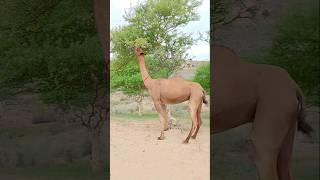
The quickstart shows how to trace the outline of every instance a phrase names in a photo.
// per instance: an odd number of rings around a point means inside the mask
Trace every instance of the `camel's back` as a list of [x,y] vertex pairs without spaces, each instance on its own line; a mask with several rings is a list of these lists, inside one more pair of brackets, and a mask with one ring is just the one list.
[[171,77],[173,78],[163,79],[159,79],[159,83],[160,93],[161,98],[164,102],[165,103],[173,104],[183,102],[189,99],[191,92],[190,88],[190,84],[191,82],[185,80],[181,77]]

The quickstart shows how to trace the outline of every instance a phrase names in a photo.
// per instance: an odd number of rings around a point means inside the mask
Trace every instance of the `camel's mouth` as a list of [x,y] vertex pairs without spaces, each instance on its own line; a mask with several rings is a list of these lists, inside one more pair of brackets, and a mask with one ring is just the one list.
[[140,55],[144,55],[143,51],[142,53],[141,51]]

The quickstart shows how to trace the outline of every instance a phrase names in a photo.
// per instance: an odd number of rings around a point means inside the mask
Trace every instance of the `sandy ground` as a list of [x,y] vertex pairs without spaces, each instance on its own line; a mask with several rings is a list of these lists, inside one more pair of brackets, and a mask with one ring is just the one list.
[[111,164],[110,166],[111,180],[208,180],[210,177],[210,145],[209,128],[201,127],[198,136],[196,140],[190,140],[189,144],[182,144],[183,139],[185,138],[188,132],[176,129],[172,129],[165,132],[166,139],[162,141],[156,140],[156,138],[159,134],[159,121],[145,121],[139,122],[135,121],[131,122],[119,122],[111,121],[111,129],[110,148]]

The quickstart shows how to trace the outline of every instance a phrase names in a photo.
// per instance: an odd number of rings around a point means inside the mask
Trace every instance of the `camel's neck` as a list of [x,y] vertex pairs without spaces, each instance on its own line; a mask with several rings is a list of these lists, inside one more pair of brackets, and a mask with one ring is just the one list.
[[144,85],[148,88],[150,85],[150,80],[152,80],[152,78],[151,78],[145,65],[144,56],[145,55],[139,55],[141,56],[137,56],[138,61],[141,75]]

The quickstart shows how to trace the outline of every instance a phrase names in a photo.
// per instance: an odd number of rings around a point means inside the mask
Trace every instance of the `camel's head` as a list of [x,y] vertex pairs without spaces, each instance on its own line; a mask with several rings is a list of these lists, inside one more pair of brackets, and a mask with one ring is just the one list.
[[144,54],[141,48],[137,47],[133,47],[135,48],[133,49],[136,56],[139,56],[144,55]]

